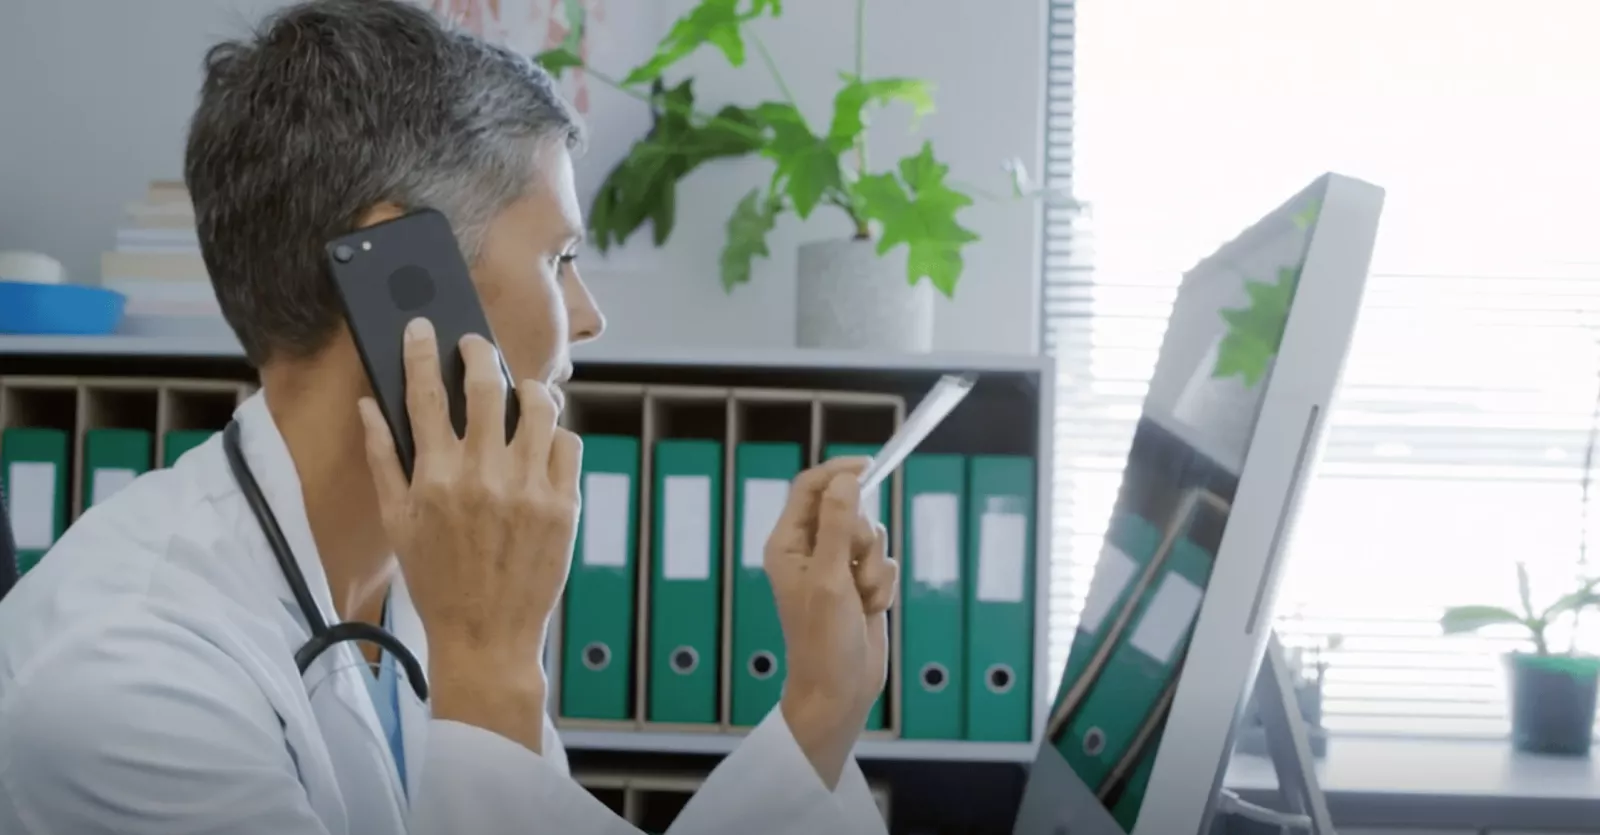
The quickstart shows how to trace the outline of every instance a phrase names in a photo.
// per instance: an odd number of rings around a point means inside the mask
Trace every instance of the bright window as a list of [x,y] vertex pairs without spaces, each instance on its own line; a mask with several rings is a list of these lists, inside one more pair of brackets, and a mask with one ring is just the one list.
[[1363,313],[1330,422],[1324,456],[1304,502],[1280,599],[1280,629],[1291,644],[1342,636],[1341,649],[1327,654],[1326,725],[1335,732],[1502,737],[1508,730],[1501,651],[1522,646],[1514,632],[1480,639],[1440,637],[1436,623],[1443,606],[1464,603],[1515,604],[1514,561],[1525,560],[1545,601],[1569,589],[1578,566],[1582,525],[1580,486],[1600,367],[1600,49],[1600,3],[1586,0],[1122,0],[1054,0],[1051,13],[1048,183],[1092,207],[1075,221],[1063,208],[1046,208],[1045,333],[1059,364],[1051,676],[1059,676],[1117,487],[1124,457],[1179,274],[1326,170],[1359,177],[1386,188],[1387,200]]

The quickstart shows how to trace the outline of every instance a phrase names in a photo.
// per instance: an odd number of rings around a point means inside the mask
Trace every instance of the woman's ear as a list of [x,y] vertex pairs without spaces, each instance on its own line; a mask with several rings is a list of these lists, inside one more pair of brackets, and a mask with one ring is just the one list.
[[363,213],[357,224],[357,228],[367,228],[402,216],[406,213],[404,209],[396,204],[387,201],[376,204]]

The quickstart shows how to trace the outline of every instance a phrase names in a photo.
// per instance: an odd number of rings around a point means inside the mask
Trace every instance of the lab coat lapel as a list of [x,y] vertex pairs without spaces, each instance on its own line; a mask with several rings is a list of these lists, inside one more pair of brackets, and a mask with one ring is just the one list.
[[[408,797],[417,797],[426,747],[426,736],[431,715],[431,705],[418,699],[409,681],[401,680],[398,687],[399,716],[406,770]],[[389,604],[391,626],[395,635],[413,654],[424,671],[429,670],[429,659],[426,635],[419,615],[411,598],[402,571],[391,585]],[[396,673],[403,678],[405,674],[403,668],[397,667]]]
[[[399,775],[365,680],[367,666],[356,643],[344,641],[323,653],[306,672],[305,685],[336,762],[343,762],[341,784],[346,779],[361,781],[366,771],[387,769],[386,792],[397,811],[403,804]],[[271,416],[263,394],[258,392],[241,405],[235,415],[241,427],[241,448],[325,622],[331,625],[339,620],[331,599],[331,592],[309,526],[299,479],[286,445]],[[309,638],[309,628],[288,582],[280,575],[277,582],[280,601],[303,633],[295,638],[299,641]],[[275,565],[275,558],[267,548],[262,558]],[[339,707],[321,704],[330,697]]]

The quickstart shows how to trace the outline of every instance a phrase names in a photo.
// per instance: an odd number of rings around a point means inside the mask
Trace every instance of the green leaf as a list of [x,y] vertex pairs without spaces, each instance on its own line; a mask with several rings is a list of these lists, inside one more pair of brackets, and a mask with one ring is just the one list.
[[563,0],[562,6],[568,29],[561,46],[575,54],[580,52],[583,39],[587,32],[587,11],[582,0]]
[[1300,211],[1294,215],[1293,221],[1297,229],[1304,230],[1308,229],[1315,223],[1319,216],[1321,207],[1321,199],[1313,200],[1313,201]]
[[741,10],[741,0],[702,0],[697,6],[677,19],[650,59],[630,72],[622,81],[625,86],[656,80],[667,69],[708,43],[720,50],[733,67],[742,66],[745,60],[745,47],[741,25],[766,14],[777,18],[781,13],[781,0],[752,0],[749,9]]
[[1600,606],[1600,591],[1596,591],[1595,582],[1587,582],[1579,589],[1562,597],[1545,610],[1540,618],[1547,622],[1554,620],[1558,616],[1588,608]]
[[560,79],[565,69],[580,68],[585,64],[575,50],[570,49],[565,46],[561,46],[536,55],[534,61],[554,77]]
[[1251,336],[1235,331],[1225,335],[1218,346],[1217,361],[1212,373],[1213,378],[1224,379],[1238,375],[1246,387],[1253,387],[1266,376],[1275,353],[1270,346]]
[[1220,314],[1229,327],[1218,349],[1217,362],[1211,374],[1218,379],[1240,376],[1246,386],[1254,386],[1265,376],[1281,343],[1298,277],[1298,269],[1286,267],[1279,270],[1276,282],[1245,281],[1245,289],[1249,300],[1247,307],[1222,310]]
[[660,184],[659,191],[655,194],[653,204],[648,208],[653,234],[653,244],[659,248],[667,242],[675,223],[675,207],[676,181],[665,181]]
[[932,86],[924,81],[907,78],[891,78],[864,80],[851,74],[842,74],[846,84],[835,96],[833,118],[827,137],[827,144],[837,152],[842,152],[854,146],[866,127],[865,111],[868,105],[886,106],[897,101],[909,103],[913,108],[914,118],[919,118],[933,111]]
[[789,198],[797,215],[802,219],[807,218],[819,202],[828,194],[843,189],[843,176],[838,153],[829,147],[825,140],[814,135],[795,106],[787,103],[766,103],[756,107],[756,117],[770,130],[770,138],[763,149],[763,154],[774,161],[777,167],[776,177],[781,183],[782,192]]
[[1510,624],[1524,624],[1524,619],[1510,610],[1501,607],[1479,606],[1455,607],[1447,610],[1440,619],[1440,626],[1446,634],[1457,634],[1474,631],[1488,626]]
[[1532,603],[1530,576],[1525,563],[1518,560],[1515,565],[1518,583],[1519,598],[1525,617],[1530,620],[1536,617]]
[[563,9],[567,24],[567,31],[560,45],[535,56],[533,60],[558,80],[566,69],[580,68],[585,64],[580,55],[583,39],[587,25],[586,11],[581,0],[563,0]]
[[964,268],[962,252],[966,245],[978,239],[977,235],[959,224],[955,214],[973,203],[970,197],[947,186],[944,181],[948,168],[934,158],[931,143],[925,143],[919,153],[902,159],[898,165],[899,179],[890,174],[864,175],[853,185],[853,192],[865,216],[880,223],[882,230],[877,250],[882,255],[902,243],[908,245],[907,278],[911,285],[926,277],[944,296],[951,297]]
[[703,164],[717,159],[752,154],[761,144],[760,125],[749,111],[729,105],[703,124],[694,118],[692,82],[686,81],[672,88],[657,85],[653,97],[656,103],[656,123],[645,136],[636,141],[625,158],[605,177],[590,213],[589,226],[592,242],[601,253],[625,241],[647,221],[652,222],[655,243],[659,246],[669,238],[675,222],[676,184]]
[[767,236],[775,226],[776,219],[782,208],[782,201],[774,197],[763,199],[761,189],[752,189],[739,203],[726,224],[727,239],[720,257],[721,280],[725,291],[731,292],[737,285],[750,282],[753,259],[770,257],[767,241]]

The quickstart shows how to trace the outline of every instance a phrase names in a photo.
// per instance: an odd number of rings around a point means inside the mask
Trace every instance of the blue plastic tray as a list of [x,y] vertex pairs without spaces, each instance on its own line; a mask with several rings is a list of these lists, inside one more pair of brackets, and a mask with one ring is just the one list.
[[64,284],[53,285],[0,280],[0,334],[23,335],[106,335],[114,333],[122,318],[126,300],[122,294],[105,288]]

